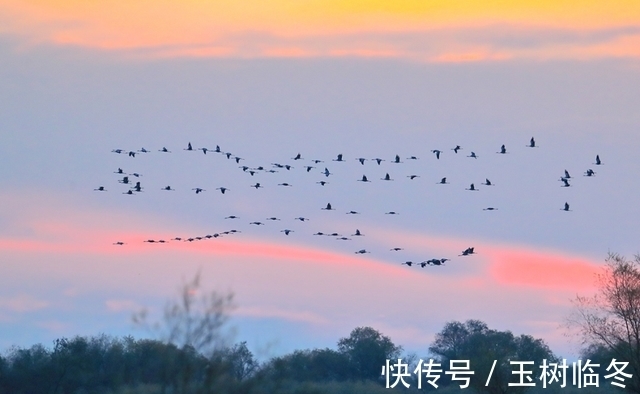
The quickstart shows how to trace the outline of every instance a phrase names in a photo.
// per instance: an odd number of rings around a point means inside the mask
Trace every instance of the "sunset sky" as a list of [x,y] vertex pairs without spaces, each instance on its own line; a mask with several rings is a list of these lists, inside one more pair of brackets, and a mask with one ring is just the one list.
[[[304,348],[331,347],[357,326],[372,326],[421,357],[446,321],[473,319],[486,321],[489,327],[542,337],[560,356],[576,357],[580,343],[567,340],[563,326],[575,294],[590,295],[609,251],[630,257],[640,251],[640,186],[636,180],[640,165],[640,4],[636,1],[340,1],[143,1],[113,2],[0,0],[0,333],[0,350],[76,335],[151,335],[132,326],[131,314],[146,306],[155,318],[182,283],[202,271],[204,289],[235,293],[236,306],[229,324],[236,341],[244,340],[262,358]],[[210,240],[148,244],[143,240],[201,236],[235,228],[242,233]],[[116,169],[142,174],[143,192],[129,197]],[[238,163],[220,154],[184,151],[190,141],[194,149],[217,146],[245,160]],[[294,169],[249,175],[238,166],[273,168],[272,163],[291,164]],[[408,267],[401,262],[450,258],[442,267]],[[318,231],[346,235],[351,241],[312,235]],[[149,149],[131,158],[111,151]],[[572,174],[571,187],[561,187],[565,169]],[[457,256],[472,245],[477,255]],[[596,171],[595,177],[582,176],[589,167]],[[526,147],[533,135],[538,147]],[[336,211],[320,210],[330,202]],[[331,161],[342,153],[345,163]],[[479,192],[465,191],[473,182]],[[496,154],[505,143],[508,154]],[[357,228],[366,236],[351,237]],[[496,186],[481,185],[488,177]],[[176,192],[159,190],[170,184]],[[372,182],[357,182],[365,174]],[[442,150],[440,160],[430,151]],[[404,163],[391,163],[396,154]],[[598,154],[604,165],[593,164]]]

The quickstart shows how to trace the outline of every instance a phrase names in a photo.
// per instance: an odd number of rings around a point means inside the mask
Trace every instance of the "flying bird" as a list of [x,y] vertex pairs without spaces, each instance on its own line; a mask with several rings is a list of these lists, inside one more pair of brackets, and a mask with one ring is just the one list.
[[222,194],[225,194],[226,191],[231,190],[225,187],[218,187],[220,188],[216,188],[216,190],[220,190]]
[[403,163],[400,160],[400,156],[398,155],[396,155],[394,160],[393,163]]
[[536,147],[536,143],[534,137],[531,137],[529,145],[526,146],[530,147]]
[[382,180],[389,181],[393,181],[393,179],[391,179],[389,173],[386,173],[385,177],[380,179]]
[[187,148],[183,149],[189,151],[193,151],[192,145],[189,141]]
[[362,158],[356,158],[358,159],[355,159],[359,161],[361,165],[364,165],[364,162],[368,159]]
[[321,185],[322,186],[326,185],[327,184],[329,183],[325,181],[318,181],[320,182],[316,182],[316,183]]
[[596,155],[596,160],[594,164],[597,165],[601,165],[602,163],[599,157],[599,155]]
[[374,158],[376,159],[372,159],[376,161],[378,165],[380,165],[382,161],[386,161],[384,159],[378,158]]
[[473,191],[478,191],[478,189],[476,189],[473,183],[472,183],[469,188],[464,189],[466,190]]
[[408,175],[407,177],[411,179],[412,180],[420,176],[418,175]]
[[448,184],[447,179],[446,177],[443,177],[438,184]]
[[505,154],[508,152],[506,152],[506,148],[504,144],[501,147],[499,152],[496,153]]
[[206,191],[205,189],[199,188],[195,188],[191,189],[194,190],[196,194],[198,194],[204,191]]
[[370,182],[366,176],[367,175],[363,175],[361,180],[360,178],[358,181],[365,182]]
[[356,254],[360,254],[371,253],[365,249],[362,249],[354,253]]
[[435,154],[437,159],[441,158],[440,157],[441,152],[442,153],[440,150],[434,149],[436,150],[431,150],[431,152]]
[[160,152],[167,153],[171,153],[171,151],[170,151],[165,147],[164,147],[158,151]]
[[461,145],[455,145],[457,146],[451,149],[455,151],[453,152],[457,154],[459,150],[463,149],[459,146]]
[[341,162],[344,161],[343,158],[343,154],[338,154],[336,159],[333,159],[333,161]]
[[161,189],[162,190],[171,191],[175,191],[175,189],[172,189],[171,186],[167,186]]
[[292,232],[294,232],[294,230],[286,229],[280,231],[285,233],[285,235],[289,235]]
[[493,184],[491,182],[488,178],[486,178],[484,183],[482,184],[488,186],[493,186]]
[[477,159],[477,154],[476,156],[475,152],[472,151],[469,156],[466,157],[469,157]]
[[585,173],[585,177],[586,176],[590,177],[595,175],[595,173],[592,169],[588,169]]
[[359,229],[356,229],[356,231],[353,235],[352,233],[352,236],[363,236],[365,235],[361,233]]
[[98,191],[102,192],[103,191],[108,191],[103,187],[105,186],[99,186],[98,188],[94,189],[94,191]]
[[330,203],[329,202],[326,206],[326,207],[320,209],[325,210],[336,210],[334,209],[333,209]]
[[566,211],[570,211],[570,206],[567,201],[566,203],[565,201],[564,208],[562,210]]

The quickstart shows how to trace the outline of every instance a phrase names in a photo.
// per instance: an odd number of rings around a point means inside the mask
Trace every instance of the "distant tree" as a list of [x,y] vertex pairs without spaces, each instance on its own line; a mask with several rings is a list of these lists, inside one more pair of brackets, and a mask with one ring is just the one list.
[[338,350],[347,357],[352,376],[358,379],[380,379],[382,367],[386,364],[387,359],[392,360],[397,359],[400,355],[402,351],[402,347],[394,344],[389,337],[383,335],[376,330],[370,327],[358,327],[351,332],[349,337],[343,338],[338,341]]
[[[524,366],[524,370],[532,371],[532,380],[539,374],[537,368],[545,358],[548,363],[558,361],[550,349],[542,340],[526,335],[515,336],[509,331],[500,331],[489,329],[485,322],[474,320],[469,320],[465,323],[457,322],[448,322],[441,332],[437,334],[435,340],[429,349],[433,354],[437,355],[443,370],[448,370],[450,360],[470,360],[470,368],[475,374],[471,376],[470,384],[476,391],[492,394],[523,393],[528,387],[509,386],[509,383],[519,383],[519,377],[514,376],[513,371],[519,370],[519,365],[510,363],[514,361],[534,361],[533,365]],[[495,360],[496,364],[488,385],[484,385],[490,373]]]
[[603,272],[597,276],[598,292],[592,296],[578,296],[573,300],[574,306],[574,311],[567,320],[569,328],[577,329],[581,338],[583,345],[590,346],[592,350],[599,349],[601,355],[605,349],[611,356],[606,365],[601,365],[601,368],[607,368],[612,358],[630,363],[624,372],[633,374],[632,379],[626,379],[624,383],[628,391],[640,393],[640,255],[636,255],[634,260],[630,261],[617,254],[609,253]]
[[221,350],[216,356],[224,365],[230,375],[237,380],[240,381],[244,380],[254,375],[259,368],[259,364],[247,347],[245,341],[244,341],[231,347]]

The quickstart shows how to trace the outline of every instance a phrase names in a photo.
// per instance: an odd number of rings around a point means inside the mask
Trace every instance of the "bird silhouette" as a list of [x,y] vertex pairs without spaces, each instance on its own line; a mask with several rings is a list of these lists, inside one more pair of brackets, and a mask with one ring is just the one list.
[[415,263],[411,261],[407,261],[403,263],[400,264],[402,265],[406,265],[410,267]]
[[159,152],[168,153],[172,153],[165,147],[163,147],[163,148],[159,150]]
[[330,203],[329,202],[326,206],[326,207],[320,209],[325,210],[336,210],[334,209],[333,209]]
[[599,155],[596,155],[596,160],[594,164],[597,165],[601,165],[602,163],[599,157]]
[[398,155],[396,155],[394,160],[393,163],[403,163],[400,160],[400,156]]
[[354,253],[356,254],[360,254],[371,253],[365,249],[362,249]]
[[189,151],[193,151],[192,145],[189,141],[188,144],[187,148],[186,148],[183,150]]
[[466,190],[473,191],[478,191],[478,189],[476,189],[473,183],[472,183],[469,188],[464,189]]
[[341,162],[345,161],[343,159],[343,154],[338,154],[336,159],[333,159],[333,161]]
[[388,212],[384,213],[387,215],[398,215],[400,214],[394,211],[390,211]]
[[291,158],[294,160],[298,160],[302,159],[301,155],[299,152],[295,157]]
[[280,231],[285,233],[285,235],[289,235],[292,232],[294,232],[294,230],[286,229]]
[[360,214],[359,212],[351,210],[352,211],[349,211],[345,214]]
[[355,233],[351,235],[354,236],[364,236],[359,229],[356,229]]
[[239,217],[234,215],[230,215],[230,216],[225,217],[225,219],[239,219]]
[[434,149],[436,150],[431,150],[431,152],[435,154],[437,159],[441,158],[440,157],[441,152],[442,153],[440,150]]
[[359,161],[361,165],[364,165],[364,162],[367,160],[364,158],[356,158],[358,159],[355,159]]
[[316,182],[316,183],[321,185],[322,186],[326,185],[327,184],[329,183],[325,181],[318,181],[320,182]]
[[571,176],[567,170],[565,168],[564,173],[564,178],[568,179],[572,177]]
[[469,157],[477,159],[477,157],[476,153],[472,151],[469,156],[466,157]]
[[173,191],[176,189],[172,189],[171,186],[167,186],[163,188],[160,190]]
[[455,145],[457,146],[451,149],[455,151],[453,152],[457,154],[459,150],[463,149],[459,146],[461,145]]
[[204,191],[206,191],[205,189],[199,188],[195,188],[191,189],[194,190],[196,194],[198,194]]
[[216,190],[220,190],[222,194],[225,194],[229,189],[225,187],[218,187],[220,188],[216,188]]
[[118,242],[113,243],[113,245],[117,245],[120,246],[124,245],[127,243],[120,241],[116,241]]
[[493,186],[493,184],[491,182],[488,178],[486,178],[484,183],[482,184],[488,186]]
[[380,165],[382,161],[386,161],[384,159],[378,158],[374,158],[376,159],[372,159],[376,161],[378,165]]
[[507,153],[505,145],[503,144],[501,147],[499,152],[496,153],[505,154]]
[[562,210],[566,211],[570,211],[570,205],[566,202],[565,201],[564,208]]
[[420,176],[418,175],[408,175],[407,177],[411,179],[412,180]]
[[391,179],[389,173],[386,173],[385,177],[380,179],[382,180],[389,181],[393,181],[393,179]]
[[531,137],[528,147],[536,147],[536,143],[534,137]]
[[559,179],[563,182],[563,186],[562,184],[561,187],[570,187],[571,185],[569,183],[568,179],[563,177],[563,178]]
[[260,183],[256,183],[256,184],[250,186],[253,187],[256,189],[258,189],[262,187]]
[[498,208],[490,207],[488,207],[486,208],[482,209],[486,211],[491,211],[498,210]]
[[367,175],[363,175],[361,179],[357,180],[359,181],[364,182],[370,182],[366,176]]
[[590,177],[595,175],[595,173],[592,169],[588,169],[585,173],[584,175]]
[[303,217],[298,217],[294,219],[297,220],[304,222],[304,221],[308,221],[310,219]]
[[98,191],[102,192],[103,191],[108,191],[103,187],[105,186],[99,186],[98,188],[94,189],[94,191]]
[[448,184],[447,179],[446,177],[443,177],[438,184]]
[[392,251],[399,251],[403,250],[403,248],[397,247],[390,249]]
[[323,173],[327,178],[330,174],[331,176],[331,174],[327,168],[325,166],[325,169]]

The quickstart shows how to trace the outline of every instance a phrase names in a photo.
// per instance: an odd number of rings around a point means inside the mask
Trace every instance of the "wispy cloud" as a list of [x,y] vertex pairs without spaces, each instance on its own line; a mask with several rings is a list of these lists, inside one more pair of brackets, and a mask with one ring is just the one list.
[[0,308],[19,313],[30,312],[37,311],[45,308],[49,306],[49,301],[42,300],[27,294],[21,294],[16,296],[8,297],[4,297],[0,298]]
[[239,58],[276,57],[390,57],[425,62],[480,62],[519,59],[547,60],[552,59],[637,58],[640,22],[640,7],[633,1],[619,1],[614,7],[597,0],[581,2],[579,9],[569,0],[550,3],[524,0],[498,6],[491,3],[469,2],[462,6],[456,2],[437,1],[428,3],[408,0],[386,4],[379,2],[314,1],[295,3],[278,0],[244,3],[242,8],[229,3],[204,3],[193,0],[181,3],[151,2],[144,0],[123,3],[101,2],[26,2],[11,0],[0,0],[0,33],[17,37],[26,45],[43,43],[123,52],[129,55],[160,57],[234,57]]

